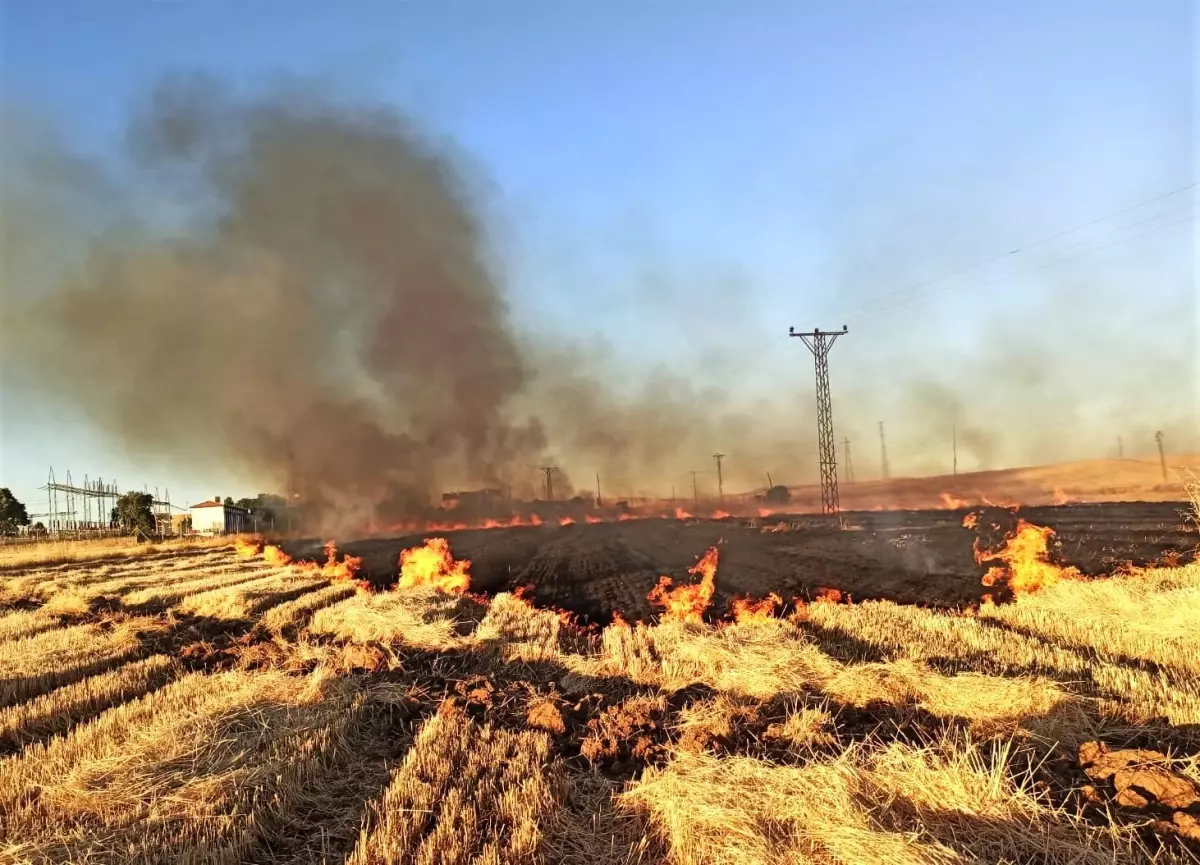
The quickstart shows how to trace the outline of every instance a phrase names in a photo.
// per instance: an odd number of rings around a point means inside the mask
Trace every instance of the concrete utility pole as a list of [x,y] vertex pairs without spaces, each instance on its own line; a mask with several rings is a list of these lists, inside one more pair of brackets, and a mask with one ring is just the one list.
[[956,477],[958,464],[957,457],[957,441],[956,424],[952,428],[952,450],[953,454],[952,471],[952,475]]
[[726,454],[718,452],[713,454],[713,457],[716,463],[716,467],[718,482],[718,492],[719,500],[722,504],[724,503],[723,490],[722,459]]
[[1161,470],[1164,483],[1168,481],[1168,475],[1163,442],[1164,436],[1161,430],[1155,432],[1155,438],[1158,448],[1160,459]]
[[840,510],[836,464],[836,447],[833,427],[828,366],[828,354],[837,338],[849,331],[845,324],[841,332],[833,331],[827,332],[816,329],[810,333],[798,333],[790,326],[788,335],[801,338],[813,355],[815,363],[818,418],[819,458],[821,478],[822,513],[838,514]]
[[600,477],[598,471],[596,474],[596,485],[597,495],[596,497],[597,507],[603,507],[603,503],[601,494]]
[[883,481],[890,479],[890,473],[886,445],[886,441],[884,429],[884,422],[880,421],[878,424],[880,443],[881,455],[881,473]]
[[697,476],[699,472],[698,470],[691,470],[690,473],[692,477],[694,498],[694,509],[698,511],[698,495]]
[[543,473],[545,477],[544,481],[546,497],[546,501],[553,501],[554,497],[553,492],[553,475],[556,470],[555,466],[543,466],[539,468]]
[[845,471],[847,482],[851,484],[855,483],[855,478],[851,454],[850,441],[847,436],[843,441],[844,451]]

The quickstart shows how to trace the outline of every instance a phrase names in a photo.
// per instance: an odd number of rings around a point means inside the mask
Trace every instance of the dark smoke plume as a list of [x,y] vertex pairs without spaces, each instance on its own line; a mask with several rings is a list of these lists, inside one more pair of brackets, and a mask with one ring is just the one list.
[[70,398],[134,452],[157,451],[240,466],[250,475],[358,516],[405,513],[426,503],[442,479],[464,477],[486,484],[501,483],[505,467],[542,449],[544,437],[536,422],[511,418],[507,408],[530,374],[508,324],[506,301],[490,268],[465,173],[396,116],[292,96],[255,102],[238,101],[202,80],[186,80],[160,88],[132,129],[131,146],[138,167],[162,183],[180,184],[200,206],[182,231],[111,232],[95,243],[67,284],[43,297],[23,318],[20,339],[41,383]]

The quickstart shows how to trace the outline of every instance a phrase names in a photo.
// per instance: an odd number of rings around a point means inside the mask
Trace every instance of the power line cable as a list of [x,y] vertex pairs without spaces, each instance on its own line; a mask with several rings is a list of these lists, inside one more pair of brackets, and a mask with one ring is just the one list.
[[[1195,205],[1192,201],[1185,205],[1162,211],[1148,217],[1118,227],[1118,230],[1128,230],[1173,214],[1191,210]],[[1061,253],[1092,242],[1098,238],[1092,237],[1086,237],[1081,240],[1075,242],[1064,247],[1059,248],[1057,252]]]
[[1178,195],[1200,186],[1200,182],[1193,182],[1139,202],[1116,211],[1044,237],[1040,239],[1020,245],[1008,251],[960,268],[937,277],[904,286],[867,299],[851,314],[856,314],[865,308],[892,297],[905,295],[911,292],[987,266],[994,263],[1028,251],[1079,231],[1134,211],[1146,206]]
[[[1196,221],[1200,216],[1193,214],[1186,217],[1155,228],[1068,255],[1055,257],[1026,269],[1001,275],[973,286],[956,286],[963,289],[973,291],[1015,278],[1026,276],[1056,264],[1085,256],[1152,235],[1180,225]],[[882,312],[903,308],[927,299],[956,287],[952,285],[936,289],[885,306],[875,307],[875,311]],[[867,310],[863,305],[846,319],[852,321]]]

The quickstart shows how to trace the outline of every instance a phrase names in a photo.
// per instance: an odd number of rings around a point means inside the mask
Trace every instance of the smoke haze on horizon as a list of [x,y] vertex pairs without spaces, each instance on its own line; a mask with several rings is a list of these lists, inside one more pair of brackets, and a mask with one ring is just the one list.
[[[552,461],[586,490],[595,471],[611,493],[664,495],[693,468],[710,469],[713,450],[726,451],[727,491],[816,478],[811,359],[799,341],[782,338],[789,321],[764,320],[754,277],[657,273],[635,286],[571,286],[583,306],[617,302],[639,331],[662,334],[648,345],[530,322],[516,313],[500,225],[486,169],[392,106],[334,99],[297,87],[246,95],[209,78],[185,76],[166,80],[131,112],[126,151],[116,164],[72,154],[69,141],[5,156],[4,372],[18,388],[69,404],[122,450],[206,471],[235,469],[249,487],[279,490],[290,483],[356,521],[412,514],[448,488],[504,484],[521,496],[537,493],[537,466]],[[894,263],[908,256],[915,274],[941,274],[937,243],[953,243],[953,233],[935,219],[925,226],[878,226],[879,240],[868,252],[847,237],[822,238],[833,316],[844,310],[852,332],[831,353],[836,432],[854,439],[857,474],[873,475],[876,420],[887,419],[893,474],[946,472],[949,429],[956,425],[963,470],[1096,456],[1114,438],[1103,419],[1120,419],[1136,454],[1136,428],[1163,429],[1177,449],[1197,450],[1196,370],[1181,360],[1191,348],[1186,331],[1144,341],[1126,355],[1123,332],[1195,319],[1184,271],[1178,307],[1129,317],[1126,287],[1100,273],[1032,268],[1043,290],[1035,308],[1012,308],[998,280],[987,319],[971,334],[939,331],[937,301],[883,310],[855,287],[909,285]],[[47,266],[46,250],[76,251]]]

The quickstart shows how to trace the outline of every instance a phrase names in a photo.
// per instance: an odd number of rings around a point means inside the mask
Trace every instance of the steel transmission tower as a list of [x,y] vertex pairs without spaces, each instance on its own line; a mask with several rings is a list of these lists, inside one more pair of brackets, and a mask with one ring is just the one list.
[[722,459],[726,455],[723,453],[717,452],[712,455],[716,463],[716,467],[718,482],[718,493],[719,501],[724,504],[723,491]]
[[828,367],[828,354],[837,338],[849,330],[845,325],[842,331],[822,331],[817,329],[810,333],[799,333],[789,327],[789,336],[800,337],[814,356],[816,376],[816,389],[818,408],[819,458],[821,477],[822,511],[828,514],[838,514],[840,509],[836,463],[836,443],[834,437]]
[[544,476],[544,484],[547,501],[554,501],[553,482],[553,476],[557,469],[555,466],[541,466],[540,469]]
[[881,473],[883,481],[890,479],[890,471],[887,452],[884,428],[884,421],[878,423],[881,457]]

